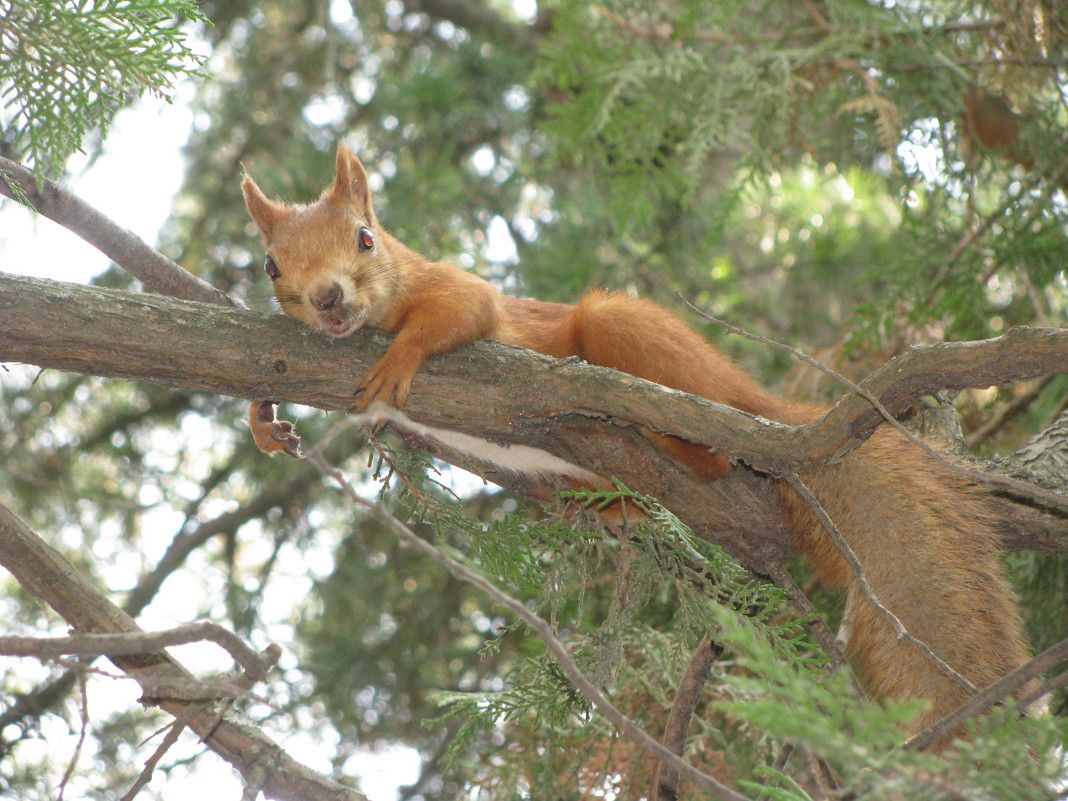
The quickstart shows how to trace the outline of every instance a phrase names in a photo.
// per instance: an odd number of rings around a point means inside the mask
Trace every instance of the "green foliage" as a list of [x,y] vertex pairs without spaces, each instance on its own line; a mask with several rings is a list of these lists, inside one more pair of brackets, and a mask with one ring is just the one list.
[[[732,610],[763,636],[786,663],[809,668],[823,666],[822,655],[814,657],[805,652],[811,648],[803,637],[803,619],[779,623],[772,622],[787,599],[786,591],[773,585],[757,582],[718,546],[698,538],[674,515],[655,500],[629,490],[617,482],[615,490],[578,490],[563,495],[593,510],[624,502],[640,509],[650,522],[635,525],[636,535],[628,538],[625,544],[630,583],[646,568],[661,581],[672,580],[679,607],[675,625],[688,637],[699,637],[723,622],[716,616],[719,607]],[[630,602],[631,607],[641,608],[653,599],[639,596]]]
[[[779,177],[785,182],[814,168],[850,175],[849,182],[882,182],[881,195],[851,212],[856,222],[834,221],[820,240],[848,239],[851,228],[861,235],[853,248],[819,255],[835,267],[848,299],[844,308],[827,307],[836,329],[852,321],[851,340],[869,347],[888,341],[897,350],[902,311],[913,326],[937,320],[958,337],[986,337],[1032,312],[1018,286],[1049,288],[1044,302],[1065,313],[1063,279],[1065,206],[1055,199],[1063,177],[1064,105],[1052,73],[1019,69],[1027,94],[1013,96],[1026,111],[1019,119],[1030,155],[1008,157],[1040,165],[1022,181],[1004,170],[1004,152],[983,153],[981,162],[960,124],[962,98],[975,86],[1012,91],[1014,81],[993,70],[1000,57],[1024,63],[1067,50],[1062,19],[1038,8],[1034,13],[1059,31],[1043,50],[1001,16],[1001,3],[946,2],[919,5],[835,2],[813,5],[768,0],[755,15],[751,2],[680,2],[653,7],[628,0],[595,4],[564,3],[554,18],[554,31],[540,53],[538,80],[552,95],[550,132],[561,144],[554,154],[561,166],[587,168],[598,176],[610,242],[651,240],[680,219],[702,218],[712,251],[735,250],[738,219],[708,218],[737,205],[715,201],[748,188],[730,176]],[[776,302],[798,288],[839,300],[839,290],[822,285],[823,269],[796,259],[808,246],[776,244]],[[766,272],[747,242],[735,287],[759,302]],[[673,259],[692,259],[703,250],[662,244]],[[975,33],[1003,26],[1006,36],[984,39]],[[763,208],[760,221],[772,223],[778,214]],[[992,292],[992,281],[1012,290]],[[804,226],[784,229],[791,238]]]
[[[725,628],[721,637],[739,651],[742,666],[748,669],[725,676],[723,681],[739,690],[737,698],[716,705],[733,716],[747,721],[772,738],[792,744],[826,761],[842,782],[842,793],[860,798],[1001,799],[1050,799],[1051,788],[1063,779],[1063,756],[1057,751],[1068,730],[1063,719],[1019,719],[1011,711],[996,713],[972,725],[972,736],[944,756],[915,752],[899,746],[902,726],[920,709],[916,703],[875,705],[842,699],[851,697],[846,676],[839,674],[816,684],[781,662],[767,645],[747,630]],[[786,775],[766,772],[771,782],[746,780],[739,783],[747,791],[769,793],[774,798],[808,801],[811,797]]]
[[186,34],[178,25],[183,20],[208,22],[193,0],[76,0],[7,0],[0,36],[0,92],[6,112],[0,120],[0,135],[19,156],[46,175],[58,176],[70,155],[81,149],[86,136],[95,129],[102,140],[115,113],[133,98],[148,90],[164,97],[177,79],[194,71],[202,59],[186,43]]
[[[588,678],[603,687],[625,688],[617,693],[625,702],[641,706],[641,717],[659,718],[671,704],[671,694],[648,690],[663,679],[678,675],[695,642],[710,630],[717,643],[723,630],[743,628],[767,644],[773,662],[814,683],[825,661],[804,638],[803,620],[777,620],[786,597],[781,589],[755,581],[718,547],[695,537],[676,517],[654,501],[619,485],[614,489],[565,493],[566,499],[590,510],[626,501],[635,515],[639,508],[647,519],[630,527],[622,538],[601,530],[582,531],[555,519],[532,521],[515,514],[487,525],[457,515],[457,509],[433,505],[439,529],[460,532],[480,570],[507,581],[536,607],[548,610],[556,630],[569,632],[565,641]],[[451,764],[458,768],[469,760],[469,753],[494,730],[519,728],[540,738],[589,739],[593,714],[589,703],[545,654],[520,659],[507,674],[507,690],[433,693],[430,699],[445,710],[425,724],[431,730],[450,723],[459,725],[447,753]],[[499,652],[500,642],[519,635],[511,630],[492,644],[491,652]],[[492,772],[494,785],[507,784],[507,771]],[[649,663],[658,664],[657,680],[648,675]],[[591,728],[604,736],[603,721]]]

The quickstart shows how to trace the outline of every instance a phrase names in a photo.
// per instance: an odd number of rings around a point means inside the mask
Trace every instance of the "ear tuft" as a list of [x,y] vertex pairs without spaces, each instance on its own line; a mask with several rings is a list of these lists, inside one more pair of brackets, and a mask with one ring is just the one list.
[[269,238],[277,224],[286,214],[286,206],[270,201],[251,177],[246,175],[242,182],[242,189],[248,211],[256,224],[265,240]]
[[366,172],[358,157],[344,144],[340,143],[337,150],[335,181],[330,191],[335,198],[343,200],[355,201],[366,217],[373,218],[373,213],[371,193]]

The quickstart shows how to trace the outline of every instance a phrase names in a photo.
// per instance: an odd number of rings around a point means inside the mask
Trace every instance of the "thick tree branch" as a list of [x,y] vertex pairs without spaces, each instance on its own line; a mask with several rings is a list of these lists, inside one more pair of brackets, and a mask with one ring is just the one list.
[[[30,593],[46,602],[74,628],[83,633],[118,633],[141,632],[135,621],[113,604],[87,579],[54,549],[38,537],[5,507],[0,506],[0,561]],[[285,800],[327,799],[331,801],[365,801],[364,796],[322,777],[296,761],[249,722],[234,714],[226,713],[221,716],[213,708],[207,707],[192,719],[190,726],[212,749],[247,778],[257,774],[261,766],[269,766],[270,770],[263,788],[268,797]],[[147,695],[152,697],[159,687],[194,681],[193,677],[172,658],[163,653],[111,657],[116,666],[141,683]],[[178,718],[191,706],[188,701],[162,697],[158,706]]]
[[[502,345],[480,342],[428,363],[417,377],[407,411],[418,423],[470,434],[499,444],[532,446],[657,497],[700,535],[719,542],[747,565],[759,570],[789,542],[778,507],[758,476],[738,469],[724,480],[704,484],[650,446],[636,423],[713,447],[761,470],[781,474],[842,457],[868,437],[880,418],[863,399],[848,395],[821,420],[794,429],[609,370],[570,360],[559,361]],[[366,369],[382,355],[389,337],[366,331],[340,341],[321,336],[290,319],[148,295],[0,275],[0,361],[19,361],[61,370],[142,381],[257,400],[287,400],[327,409],[347,409]],[[981,386],[1068,371],[1068,329],[1015,329],[999,339],[915,349],[881,367],[863,385],[894,413],[922,395],[946,387]],[[518,491],[545,496],[551,488],[519,476],[503,474],[411,433],[408,438],[446,459]],[[1047,515],[1041,530],[1045,549],[1068,550],[1064,517]],[[1025,531],[1009,530],[1019,546]]]
[[[365,370],[383,354],[388,337],[364,332],[340,341],[319,336],[289,318],[189,303],[161,297],[0,275],[0,361],[19,361],[67,371],[153,382],[168,386],[259,400],[288,400],[327,409],[348,409]],[[686,397],[640,380],[575,362],[558,363],[530,352],[479,342],[443,359],[433,359],[419,374],[407,409],[414,420],[505,444],[533,446],[664,499],[676,498],[673,510],[695,528],[737,541],[749,564],[761,563],[760,549],[777,549],[789,542],[777,503],[769,496],[762,480],[741,470],[723,482],[704,484],[653,449],[632,422],[644,422],[661,429],[674,408],[689,407]],[[743,440],[731,431],[755,428],[780,433],[788,429],[706,402],[719,418],[711,421],[741,449]],[[481,471],[497,483],[548,495],[549,486],[525,486],[522,477],[504,475],[438,448],[438,455]],[[709,427],[691,414],[694,431]],[[552,398],[549,408],[535,399]]]

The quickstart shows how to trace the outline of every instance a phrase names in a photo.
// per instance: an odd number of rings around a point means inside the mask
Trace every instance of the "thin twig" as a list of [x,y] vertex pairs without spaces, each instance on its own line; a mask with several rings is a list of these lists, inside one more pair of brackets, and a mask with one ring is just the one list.
[[884,619],[888,621],[894,629],[898,639],[910,643],[924,654],[938,669],[972,693],[977,693],[978,689],[937,655],[928,645],[911,634],[896,615],[883,605],[871,587],[863,567],[851,547],[819,501],[796,473],[789,472],[782,477],[807,504],[823,525],[848,563],[860,589],[866,598]]
[[[966,721],[981,714],[1022,688],[1039,675],[1068,660],[1068,638],[1046,650],[1027,663],[1009,673],[967,700],[944,717],[907,740],[901,747],[908,750],[924,751],[960,727]],[[1017,702],[1019,711],[1023,712],[1042,695],[1032,693],[1027,697]]]
[[807,752],[807,760],[810,773],[820,793],[821,799],[830,799],[835,793],[838,788],[838,782],[830,771],[825,761],[818,758],[812,751]]
[[1061,58],[1015,57],[998,55],[989,57],[963,58],[933,62],[900,64],[877,64],[880,70],[906,73],[925,70],[936,70],[968,66],[1009,65],[1044,67],[1055,69],[1060,69],[1068,65],[1068,59]]
[[542,639],[557,662],[578,690],[613,724],[642,748],[679,771],[680,775],[713,797],[725,801],[749,801],[748,799],[685,761],[663,746],[614,706],[608,699],[582,672],[566,647],[556,637],[549,623],[526,607],[523,603],[504,592],[483,576],[472,570],[437,547],[418,536],[379,502],[363,498],[354,488],[343,473],[324,459],[319,449],[312,449],[307,458],[323,475],[334,479],[352,503],[369,511],[386,524],[404,545],[418,551],[444,567],[456,578],[483,590],[499,605],[513,612]]
[[198,714],[205,709],[208,705],[204,703],[192,704],[166,727],[166,733],[160,744],[145,762],[145,766],[140,774],[131,787],[122,797],[119,801],[132,801],[139,791],[147,785],[153,776],[155,768],[164,755],[170,750],[177,741],[181,733]]
[[[979,226],[967,231],[956,244],[930,283],[933,287],[937,287],[945,277],[954,263],[974,244],[978,242],[993,226],[1004,221],[1006,212],[1012,208],[1019,200],[1036,187],[1045,179],[1052,183],[1059,183],[1068,166],[1062,163],[1045,174],[1041,173],[1032,174],[1022,181],[1018,190],[1010,194],[1002,205],[982,221]],[[1043,211],[1043,207],[1035,204],[1017,224],[1017,230],[1024,229]],[[924,301],[929,304],[933,301],[937,289],[932,289]]]
[[1041,394],[1052,378],[1048,376],[1034,382],[1023,392],[1001,408],[984,423],[965,436],[964,440],[966,447],[970,450],[975,448],[999,430],[1012,418],[1024,410]]
[[368,441],[377,453],[380,459],[388,465],[391,474],[397,476],[419,506],[439,518],[443,516],[442,512],[434,507],[430,502],[409,480],[403,471],[399,470],[384,449],[377,440],[373,432],[369,432]]
[[234,633],[217,624],[206,621],[155,632],[127,632],[116,634],[78,634],[65,637],[44,638],[20,636],[0,636],[0,654],[11,656],[28,656],[54,660],[61,655],[128,655],[155,652],[168,647],[208,640],[222,647],[255,681],[264,681],[272,661],[251,648]]
[[1017,701],[1017,706],[1021,713],[1025,713],[1035,704],[1044,697],[1065,688],[1068,684],[1068,669],[1053,678],[1037,687],[1032,691],[1020,697]]
[[876,411],[894,428],[937,459],[941,458],[929,444],[918,438],[892,415],[873,393],[820,361],[787,344],[766,338],[731,324],[693,305],[678,291],[677,296],[693,311],[713,323],[722,327],[729,333],[733,333],[790,354],[799,360],[813,367],[829,376],[869,402]]
[[[185,520],[163,556],[127,595],[122,609],[134,618],[149,604],[167,577],[171,575],[194,550],[221,533],[236,530],[244,520],[266,513],[271,507],[281,504],[285,498],[300,497],[312,481],[313,472],[298,473],[271,487],[238,508],[207,521],[197,520],[196,509],[203,498],[193,502],[185,513]],[[75,679],[75,670],[83,668],[77,667],[56,678],[41,684],[25,695],[18,698],[6,709],[0,712],[0,731],[8,725],[29,726],[27,718],[36,717],[66,696]],[[210,479],[204,486],[212,486]],[[97,673],[105,673],[97,669],[93,670]]]
[[79,670],[77,674],[80,697],[80,729],[78,741],[59,786],[58,801],[63,801],[67,785],[72,777],[86,739],[89,723],[88,698],[86,675],[85,670]]

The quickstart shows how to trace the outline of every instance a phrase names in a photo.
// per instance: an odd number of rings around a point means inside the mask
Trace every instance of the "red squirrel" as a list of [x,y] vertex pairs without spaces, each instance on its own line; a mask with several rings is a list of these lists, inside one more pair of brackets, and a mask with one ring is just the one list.
[[[330,336],[343,337],[365,326],[397,334],[383,358],[367,373],[358,406],[378,400],[403,408],[414,377],[427,358],[479,339],[493,339],[556,357],[575,356],[782,423],[798,425],[819,417],[823,409],[778,399],[669,310],[649,301],[591,289],[574,305],[506,297],[481,278],[447,263],[431,262],[403,245],[382,228],[375,214],[367,174],[358,157],[341,144],[333,183],[311,205],[291,205],[269,200],[250,176],[242,184],[246,204],[268,251],[265,267],[283,312]],[[1027,649],[1020,629],[1015,599],[998,562],[998,539],[989,513],[975,490],[892,428],[883,426],[850,457],[838,463],[804,470],[800,474],[859,558],[875,596],[907,629],[971,684],[980,690],[1027,660]],[[902,641],[860,588],[856,576],[812,510],[783,480],[769,479],[782,503],[798,550],[810,560],[820,581],[830,589],[846,591],[852,629],[847,651],[868,691],[877,697],[928,700],[929,706],[909,727],[918,732],[967,699],[971,692],[908,641]],[[646,431],[660,449],[708,481],[730,470],[727,456],[676,438]],[[296,450],[291,428],[274,420],[273,404],[253,404],[250,419],[258,445],[267,453]]]

